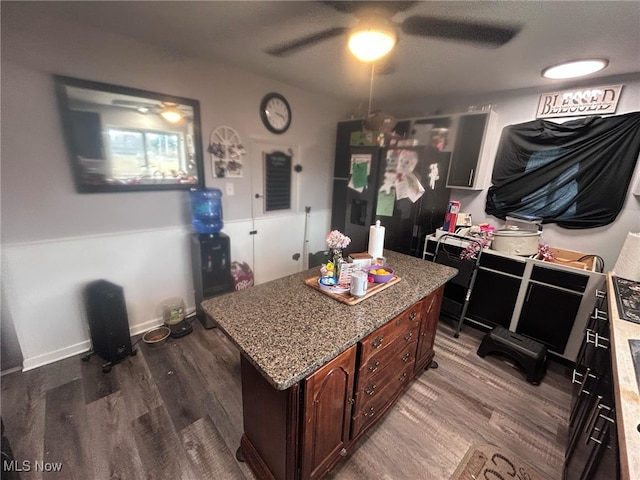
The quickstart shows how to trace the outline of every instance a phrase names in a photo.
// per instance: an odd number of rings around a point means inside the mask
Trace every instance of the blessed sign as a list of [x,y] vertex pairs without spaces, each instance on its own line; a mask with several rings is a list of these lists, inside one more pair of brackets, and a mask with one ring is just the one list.
[[571,90],[542,94],[539,103],[537,111],[536,118],[547,118],[577,116],[606,114],[615,113],[621,90],[623,85],[610,86],[596,87],[580,90]]

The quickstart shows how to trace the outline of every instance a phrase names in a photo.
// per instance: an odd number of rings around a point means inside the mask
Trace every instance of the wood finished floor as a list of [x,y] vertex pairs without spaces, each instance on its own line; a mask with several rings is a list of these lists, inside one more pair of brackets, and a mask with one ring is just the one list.
[[[196,320],[193,334],[152,349],[139,342],[137,354],[116,365],[109,374],[103,374],[99,357],[81,363],[80,355],[30,371],[9,374],[1,378],[1,410],[7,436],[17,462],[63,462],[62,472],[21,471],[21,479],[133,479],[238,480],[254,478],[246,465],[237,462],[234,455],[242,432],[242,406],[239,371],[239,353],[218,329],[205,330]],[[441,320],[436,338],[436,358],[440,368],[427,370],[415,380],[384,419],[358,443],[357,449],[327,477],[332,480],[403,479],[448,480],[469,447],[475,443],[490,443],[509,449],[553,480],[560,479],[566,441],[571,392],[570,369],[551,361],[546,377],[538,387],[525,382],[524,374],[505,358],[495,356],[479,357],[475,354],[483,333],[467,326],[456,340],[449,325]]]

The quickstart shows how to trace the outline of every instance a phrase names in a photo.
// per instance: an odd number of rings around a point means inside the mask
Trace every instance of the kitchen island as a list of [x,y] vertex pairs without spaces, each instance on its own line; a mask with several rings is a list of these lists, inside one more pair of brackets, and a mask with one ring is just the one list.
[[244,433],[238,455],[245,459],[257,478],[284,479],[321,478],[351,449],[362,435],[375,424],[392,405],[413,377],[433,362],[433,345],[442,297],[443,285],[457,273],[455,269],[385,250],[387,262],[402,280],[355,305],[346,305],[305,284],[305,280],[318,275],[319,269],[315,268],[250,288],[204,301],[202,307],[241,351]]

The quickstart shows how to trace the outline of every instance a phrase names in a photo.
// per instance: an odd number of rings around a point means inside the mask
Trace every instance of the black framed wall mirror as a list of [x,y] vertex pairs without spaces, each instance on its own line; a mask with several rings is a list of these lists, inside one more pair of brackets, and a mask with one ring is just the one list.
[[199,104],[197,100],[152,92],[138,89],[55,75],[56,90],[67,148],[69,152],[76,189],[79,193],[113,192],[159,190],[184,190],[204,188],[204,172]]

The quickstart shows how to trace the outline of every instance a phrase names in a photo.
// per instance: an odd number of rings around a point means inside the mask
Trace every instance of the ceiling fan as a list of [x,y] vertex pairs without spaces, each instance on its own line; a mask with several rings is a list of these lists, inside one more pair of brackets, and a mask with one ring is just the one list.
[[[392,22],[392,17],[398,13],[406,11],[419,2],[415,1],[322,1],[326,4],[340,12],[353,15],[357,17],[361,26],[367,28],[367,24],[385,25],[393,31],[408,35],[429,38],[439,38],[452,41],[469,43],[479,47],[492,48],[500,47],[510,41],[521,29],[521,25],[511,24],[500,24],[481,21],[465,20],[441,17],[416,15],[409,16],[399,23]],[[331,38],[350,32],[353,28],[341,26],[335,26],[273,47],[266,50],[268,54],[277,57],[287,56]]]
[[115,98],[111,103],[116,106],[134,109],[141,113],[146,113],[159,114],[172,123],[176,123],[185,117],[189,118],[192,114],[192,110],[191,107],[181,105],[171,102],[164,102],[154,103],[142,101],[121,99]]

